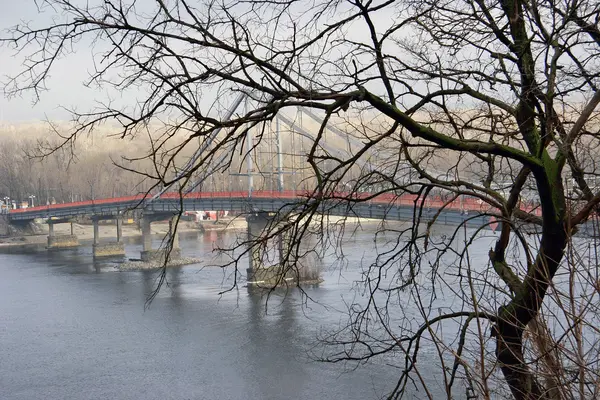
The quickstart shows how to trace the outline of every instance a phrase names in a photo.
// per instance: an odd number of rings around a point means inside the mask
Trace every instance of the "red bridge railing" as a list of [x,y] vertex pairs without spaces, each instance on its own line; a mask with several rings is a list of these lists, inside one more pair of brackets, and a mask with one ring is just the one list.
[[[246,191],[236,191],[232,192],[195,192],[182,195],[184,199],[230,198],[263,199],[293,199],[311,197],[316,197],[313,193],[305,191],[254,191],[250,193]],[[129,204],[151,199],[151,195],[137,195],[121,197],[38,206],[34,207],[9,210],[10,214],[24,213],[55,210],[82,207],[84,206]],[[423,200],[416,195],[406,194],[399,196],[392,193],[387,193],[374,196],[369,193],[336,192],[327,196],[339,199],[346,199],[363,200],[367,202],[384,205],[391,205],[420,206]],[[424,200],[423,207],[427,208],[436,209],[443,207],[450,210],[485,212],[493,211],[489,205],[478,199],[467,197],[459,198],[449,203],[440,197],[431,197]],[[536,215],[541,215],[540,209],[531,205],[521,204],[521,209]],[[177,192],[168,192],[161,195],[159,199],[181,199],[181,194]]]

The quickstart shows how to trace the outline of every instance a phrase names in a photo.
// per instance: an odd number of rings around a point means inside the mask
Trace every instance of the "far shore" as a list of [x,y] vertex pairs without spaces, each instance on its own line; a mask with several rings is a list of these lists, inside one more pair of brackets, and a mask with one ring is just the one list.
[[[231,219],[216,221],[207,220],[202,222],[180,221],[176,231],[183,233],[210,231],[241,230],[246,228],[246,223],[244,219],[240,218]],[[48,228],[46,224],[38,225],[42,230],[40,234],[22,235],[0,238],[0,247],[28,246],[43,245],[47,243]],[[94,237],[93,225],[73,223],[73,233],[77,236],[80,241],[92,241]],[[116,238],[116,226],[113,224],[101,224],[99,227],[99,233],[101,240],[106,240],[109,238]],[[136,223],[122,225],[122,236],[128,238],[143,236]],[[151,228],[153,235],[164,235],[168,233],[169,229],[169,223],[162,221],[152,223]],[[71,227],[69,223],[55,225],[55,234],[60,235],[67,235],[71,234]]]
[[[212,231],[242,231],[248,227],[244,217],[237,217],[215,221],[207,220],[199,222],[185,221],[180,221],[177,230],[181,233],[186,233]],[[7,247],[33,247],[42,246],[47,243],[48,228],[46,224],[37,224],[41,232],[37,234],[22,235],[0,238],[0,248]],[[340,223],[355,225],[370,224],[381,224],[381,220],[359,218],[353,217],[344,217],[328,216],[328,225],[334,225]],[[94,240],[93,225],[73,223],[73,232],[80,241],[87,242]],[[100,224],[99,229],[100,239],[105,241],[111,238],[116,238],[116,226],[112,224]],[[122,225],[122,236],[126,238],[141,237],[142,235],[137,223]],[[165,221],[159,221],[151,224],[152,235],[166,235],[169,230],[169,223]],[[55,235],[71,235],[71,226],[67,223],[55,225]]]

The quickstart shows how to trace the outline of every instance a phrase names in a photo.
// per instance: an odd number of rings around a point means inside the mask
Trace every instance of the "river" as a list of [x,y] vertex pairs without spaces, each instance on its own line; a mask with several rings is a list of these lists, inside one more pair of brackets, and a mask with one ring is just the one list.
[[[165,286],[147,309],[144,303],[156,284],[156,272],[140,271],[119,272],[107,261],[93,262],[90,245],[71,250],[49,252],[42,249],[22,253],[0,254],[0,344],[3,348],[0,363],[0,398],[14,400],[59,399],[370,399],[382,397],[392,388],[399,374],[398,370],[374,363],[352,370],[353,365],[321,363],[314,360],[313,348],[322,332],[336,327],[345,320],[343,300],[352,294],[351,283],[361,274],[360,260],[374,249],[374,232],[368,229],[355,234],[346,254],[348,263],[340,268],[325,268],[322,285],[307,289],[308,301],[295,290],[284,297],[275,295],[265,308],[264,298],[241,287],[222,296],[218,293],[231,284],[232,274],[215,267],[188,266],[167,270],[169,286]],[[213,243],[234,241],[234,233],[208,233],[181,237],[183,255],[211,259]],[[127,244],[128,257],[139,257],[140,240],[131,238]]]

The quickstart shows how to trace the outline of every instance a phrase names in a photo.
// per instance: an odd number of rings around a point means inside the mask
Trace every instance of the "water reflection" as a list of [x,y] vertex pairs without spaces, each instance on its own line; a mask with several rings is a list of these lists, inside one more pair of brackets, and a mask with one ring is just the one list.
[[[272,294],[266,303],[266,294],[249,294],[249,311],[248,316],[250,328],[248,332],[249,338],[249,356],[255,369],[254,378],[261,382],[268,382],[277,377],[276,384],[264,385],[259,385],[261,392],[260,398],[271,399],[279,399],[284,398],[290,393],[301,391],[307,383],[307,378],[304,351],[294,339],[299,328],[298,324],[296,303],[291,293],[278,292]],[[286,370],[286,374],[281,374],[281,370]]]

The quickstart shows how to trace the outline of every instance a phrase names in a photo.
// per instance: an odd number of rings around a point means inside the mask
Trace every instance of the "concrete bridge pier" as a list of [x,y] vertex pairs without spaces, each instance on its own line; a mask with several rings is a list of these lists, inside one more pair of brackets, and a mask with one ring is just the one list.
[[[170,240],[172,248],[168,258],[173,259],[181,258],[181,251],[179,245],[179,233],[175,232],[175,226],[177,219],[177,215],[167,214],[162,213],[160,214],[147,214],[143,216],[141,220],[142,240],[142,248],[141,257],[142,261],[155,261],[164,262],[168,243]],[[152,239],[151,224],[156,221],[163,220],[170,217],[169,230],[164,239],[164,248],[160,249],[152,249]]]
[[291,246],[289,235],[280,234],[274,239],[276,243],[270,243],[258,240],[267,227],[276,228],[273,224],[277,224],[275,213],[260,212],[251,214],[247,218],[248,229],[247,227],[249,254],[249,266],[247,270],[247,282],[249,287],[270,289],[277,286],[295,286],[303,283],[307,284],[320,282],[319,273],[317,266],[309,265],[302,260],[296,260],[291,256],[286,264],[285,257]]
[[[94,258],[116,256],[125,256],[125,247],[122,241],[122,217],[118,216],[101,216],[101,217],[92,217],[94,238],[93,245],[93,254]],[[102,243],[100,242],[99,221],[104,219],[116,219],[116,241]]]
[[179,237],[179,233],[174,231],[176,227],[177,221],[178,216],[173,216],[169,221],[169,235],[172,241],[172,248],[180,251]]
[[[49,232],[47,240],[47,249],[60,249],[77,247],[79,246],[79,242],[77,237],[74,233],[74,229],[73,224],[70,220],[64,219],[48,219],[47,222],[49,228]],[[71,223],[70,230],[71,235],[56,234],[54,229],[54,225],[61,223]]]

